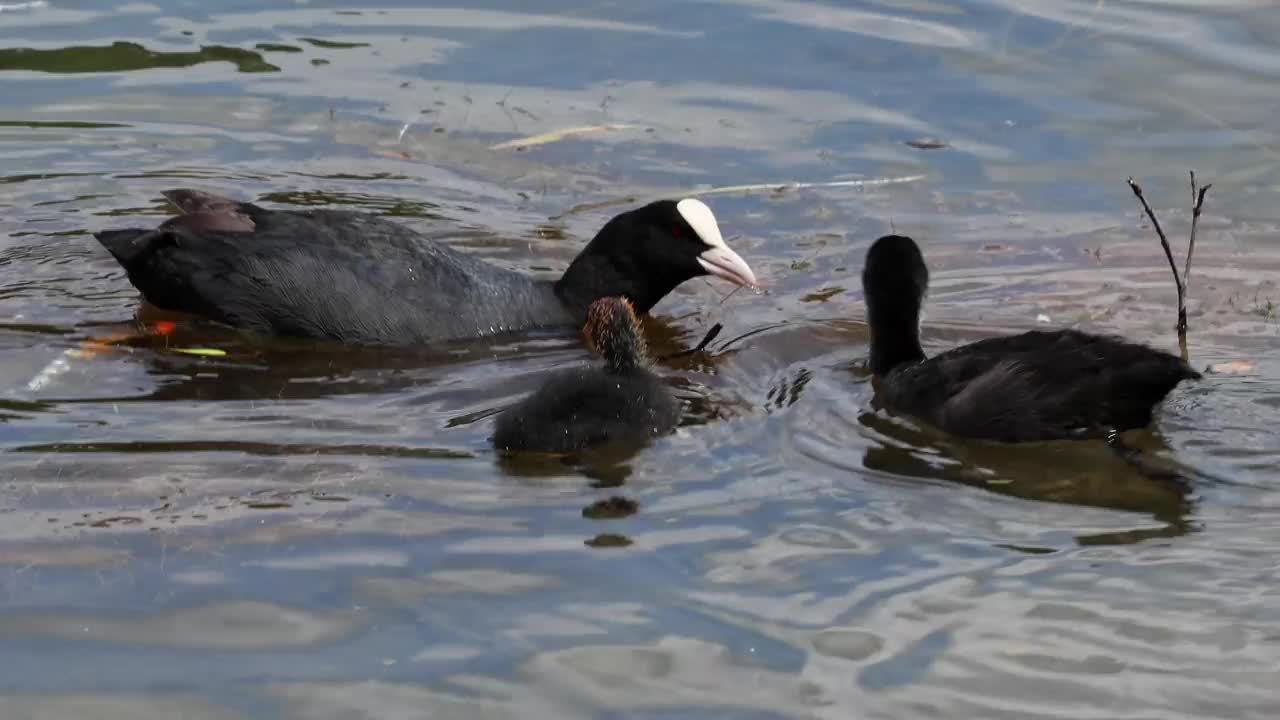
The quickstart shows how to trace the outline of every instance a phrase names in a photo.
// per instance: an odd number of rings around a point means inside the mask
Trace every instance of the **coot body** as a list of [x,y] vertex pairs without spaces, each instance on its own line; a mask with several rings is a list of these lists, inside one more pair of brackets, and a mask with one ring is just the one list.
[[648,368],[646,344],[631,305],[622,298],[602,298],[591,305],[583,331],[587,344],[605,359],[603,366],[575,368],[557,372],[537,390],[499,415],[496,421],[493,443],[499,450],[516,451],[567,452],[623,442],[640,442],[648,438],[668,433],[676,427],[680,416],[680,405],[668,386]]
[[876,378],[879,399],[892,410],[914,416],[950,434],[1007,442],[1018,442],[1105,436],[1112,432],[1149,426],[1154,409],[1179,382],[1201,376],[1177,356],[1120,339],[1072,330],[1036,331],[1012,336],[987,339],[926,358],[919,341],[919,312],[928,287],[928,270],[917,245],[908,237],[892,235],[879,238],[868,251],[862,279],[871,335],[871,369]]
[[193,190],[170,190],[163,194],[184,213],[169,219],[154,230],[130,229],[99,232],[96,237],[126,270],[130,280],[150,304],[166,310],[189,313],[256,333],[374,345],[418,345],[544,327],[580,327],[590,303],[600,297],[626,294],[643,314],[680,283],[697,276],[714,275],[743,286],[756,283],[750,267],[725,244],[712,211],[699,200],[658,201],[612,218],[576,258],[558,281],[542,280],[492,265],[397,223],[371,214],[337,210],[274,210]]

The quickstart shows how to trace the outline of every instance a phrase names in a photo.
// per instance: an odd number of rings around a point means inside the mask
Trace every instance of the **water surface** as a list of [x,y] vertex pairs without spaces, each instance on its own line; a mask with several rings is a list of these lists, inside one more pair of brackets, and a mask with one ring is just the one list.
[[[1275,103],[1280,18],[1268,2],[817,2],[758,0],[606,4],[489,2],[442,8],[389,0],[371,8],[327,2],[97,3],[64,1],[0,5],[0,646],[0,714],[8,718],[696,717],[1271,718],[1280,710],[1277,576],[1280,355],[1276,354],[1280,139]],[[704,192],[732,243],[773,286],[761,295],[695,280],[663,301],[645,327],[659,354],[690,347],[717,321],[726,326],[710,353],[661,366],[687,404],[681,430],[639,452],[539,463],[502,461],[488,447],[491,413],[535,387],[548,372],[589,359],[574,338],[535,336],[418,352],[378,352],[258,340],[205,329],[83,357],[65,351],[133,326],[138,295],[90,232],[158,221],[168,212],[159,191],[188,185],[277,206],[345,206],[386,214],[419,229],[461,226],[456,245],[505,266],[554,277],[612,213],[652,198]],[[1187,170],[1212,183],[1192,271],[1190,356],[1197,367],[1243,359],[1253,368],[1177,389],[1152,432],[1134,434],[1147,462],[1139,468],[1094,443],[1003,449],[947,439],[877,413],[863,366],[868,346],[858,275],[868,242],[893,228],[921,240],[935,275],[925,335],[929,350],[1046,323],[1119,333],[1173,350],[1173,288],[1165,261],[1124,180],[1141,180],[1181,258],[1190,221]],[[215,359],[173,352],[177,342],[226,349]]]

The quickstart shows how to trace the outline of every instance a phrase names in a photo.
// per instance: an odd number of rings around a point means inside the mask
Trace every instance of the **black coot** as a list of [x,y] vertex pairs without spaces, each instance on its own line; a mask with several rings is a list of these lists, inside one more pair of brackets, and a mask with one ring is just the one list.
[[333,210],[273,210],[193,190],[170,190],[163,195],[185,213],[169,219],[154,230],[130,229],[99,232],[95,235],[125,269],[131,282],[149,303],[162,309],[192,314],[257,333],[377,345],[415,345],[543,327],[580,327],[589,304],[600,297],[626,295],[643,314],[683,281],[710,274],[740,285],[755,285],[755,276],[745,261],[725,244],[713,212],[698,199],[658,201],[612,218],[574,260],[558,281],[540,280],[490,264],[394,222],[370,214]]
[[1201,377],[1180,358],[1142,345],[1073,330],[1039,331],[983,340],[926,359],[919,341],[921,305],[928,289],[928,270],[916,243],[908,237],[893,235],[880,238],[868,250],[862,278],[871,336],[870,366],[878,385],[878,398],[890,409],[914,416],[954,435],[1010,442],[1105,436],[1112,432],[1144,427],[1151,422],[1154,407],[1182,380]]
[[646,344],[631,304],[621,298],[607,297],[596,301],[590,306],[583,331],[587,345],[606,359],[603,366],[568,369],[553,375],[544,385],[521,401],[505,410],[497,417],[493,442],[499,450],[518,451],[566,452],[622,442],[636,442],[670,432],[676,426],[680,416],[680,405],[668,386],[648,368]]

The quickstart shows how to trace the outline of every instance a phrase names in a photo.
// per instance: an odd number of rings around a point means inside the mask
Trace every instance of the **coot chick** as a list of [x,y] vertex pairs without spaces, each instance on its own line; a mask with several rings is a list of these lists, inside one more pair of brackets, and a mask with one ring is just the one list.
[[338,210],[274,210],[194,190],[177,189],[162,194],[183,212],[153,229],[110,230],[94,234],[126,270],[131,283],[157,308],[195,315],[260,334],[334,340],[367,345],[415,345],[545,327],[581,327],[589,304],[600,297],[626,295],[643,314],[681,283],[698,276],[712,275],[740,285],[755,285],[755,276],[745,261],[725,244],[713,212],[698,199],[658,201],[611,218],[557,280],[541,280],[488,263],[439,242],[448,232],[426,236],[399,224],[370,214]]
[[609,297],[597,300],[589,308],[583,332],[587,345],[604,358],[604,366],[574,368],[554,374],[544,385],[521,401],[503,411],[497,418],[493,442],[499,450],[518,451],[566,452],[622,442],[636,442],[669,432],[675,428],[680,416],[680,406],[670,389],[648,367],[647,347],[632,304],[624,299]]
[[954,435],[1008,442],[1019,442],[1102,436],[1151,424],[1154,407],[1181,381],[1201,376],[1175,355],[1123,340],[1074,330],[1038,331],[978,341],[926,359],[919,340],[921,305],[928,289],[928,270],[916,243],[908,237],[892,235],[879,238],[868,251],[862,277],[871,335],[870,366],[878,385],[878,397],[889,409],[911,415]]

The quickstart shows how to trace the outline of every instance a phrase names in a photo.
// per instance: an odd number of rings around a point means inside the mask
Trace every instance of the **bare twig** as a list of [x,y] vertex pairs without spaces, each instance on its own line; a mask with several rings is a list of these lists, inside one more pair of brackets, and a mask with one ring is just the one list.
[[697,345],[693,348],[675,352],[660,358],[661,362],[685,357],[706,351],[711,342],[714,340],[723,329],[723,324],[716,322]]
[[871,178],[859,180],[846,180],[823,182],[794,182],[753,184],[716,187],[687,192],[685,197],[696,197],[732,193],[745,193],[761,191],[771,191],[777,193],[793,190],[829,188],[863,188],[916,182],[925,178],[923,174],[910,176]]
[[1186,289],[1189,289],[1191,265],[1195,246],[1197,228],[1206,193],[1212,186],[1212,182],[1198,189],[1194,171],[1190,171],[1193,211],[1189,243],[1183,274],[1183,279]]
[[1153,224],[1167,258],[1174,278],[1177,295],[1178,314],[1177,331],[1181,342],[1184,340],[1187,328],[1184,285],[1180,276],[1167,238],[1155,214],[1146,199],[1141,188],[1131,176],[1127,181],[1133,192],[1140,201],[1148,217]]

